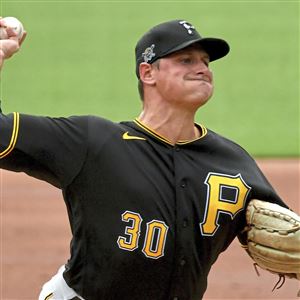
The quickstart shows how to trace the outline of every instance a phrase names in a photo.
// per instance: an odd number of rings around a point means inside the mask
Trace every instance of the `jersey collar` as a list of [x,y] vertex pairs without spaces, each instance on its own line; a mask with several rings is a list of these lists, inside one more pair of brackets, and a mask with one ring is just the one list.
[[[134,122],[137,126],[145,131],[152,136],[161,141],[168,144],[169,145],[174,146],[168,139],[159,134],[154,130],[150,128],[144,124],[139,120],[136,118],[135,117]],[[201,139],[207,135],[207,130],[203,125],[196,123],[195,124],[195,125],[199,130],[201,132],[201,136],[195,139],[191,140],[178,141],[175,145],[183,145],[192,143]]]

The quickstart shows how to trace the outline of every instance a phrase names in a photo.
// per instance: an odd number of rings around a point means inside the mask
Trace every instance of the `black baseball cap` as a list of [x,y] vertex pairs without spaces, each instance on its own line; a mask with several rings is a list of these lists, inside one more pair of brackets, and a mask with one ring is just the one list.
[[189,46],[195,43],[200,44],[203,49],[207,52],[211,61],[213,61],[223,57],[228,54],[230,48],[228,44],[225,40],[217,38],[212,38],[208,37],[204,38],[198,33],[193,25],[183,20],[173,20],[171,21],[165,22],[155,26],[145,33],[138,42],[135,49],[136,61],[136,74],[139,79],[139,67],[140,63],[145,62],[151,64],[158,59]]

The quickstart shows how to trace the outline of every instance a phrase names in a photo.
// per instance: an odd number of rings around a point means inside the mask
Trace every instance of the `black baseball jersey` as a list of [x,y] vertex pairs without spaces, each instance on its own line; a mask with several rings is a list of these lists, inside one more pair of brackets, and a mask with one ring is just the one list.
[[0,124],[0,167],[15,171],[22,171],[32,176],[49,182],[62,190],[67,209],[73,236],[71,244],[71,255],[66,267],[64,277],[69,286],[87,300],[169,300],[200,300],[206,290],[208,274],[213,263],[245,226],[245,207],[250,199],[255,198],[285,205],[270,185],[251,157],[238,145],[201,125],[197,125],[202,134],[200,138],[188,142],[184,141],[171,145],[167,140],[138,121],[115,123],[98,117],[88,116],[61,118],[39,117],[15,114],[1,115]]

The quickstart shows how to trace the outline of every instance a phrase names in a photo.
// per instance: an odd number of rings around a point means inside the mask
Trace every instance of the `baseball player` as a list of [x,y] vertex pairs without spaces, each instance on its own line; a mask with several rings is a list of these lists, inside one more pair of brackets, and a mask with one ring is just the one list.
[[[203,38],[190,23],[183,20],[173,20],[155,26],[141,37],[136,46],[136,70],[143,107],[141,114],[133,121],[115,123],[96,116],[75,116],[67,118],[40,117],[15,113],[0,116],[0,167],[17,172],[21,171],[48,182],[61,189],[67,208],[72,233],[71,252],[70,258],[52,279],[44,285],[39,299],[132,300],[200,300],[206,290],[209,271],[218,256],[246,226],[245,210],[251,199],[260,199],[286,207],[248,153],[238,145],[194,121],[195,113],[213,95],[213,76],[209,67],[210,63],[227,55],[229,51],[228,42],[218,38]],[[14,53],[19,46],[10,47],[3,41],[1,55],[3,59]]]

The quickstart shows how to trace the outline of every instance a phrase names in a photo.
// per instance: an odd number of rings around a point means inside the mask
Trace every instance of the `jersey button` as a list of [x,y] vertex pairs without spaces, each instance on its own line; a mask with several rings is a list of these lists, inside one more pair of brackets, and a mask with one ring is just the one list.
[[177,146],[175,146],[175,151],[179,152],[180,150],[181,149]]
[[186,186],[186,185],[185,181],[182,181],[180,186],[183,188],[187,187]]
[[185,228],[188,226],[188,221],[189,220],[185,219],[184,218],[182,226]]
[[181,259],[180,264],[182,267],[186,264],[186,260],[185,259]]

